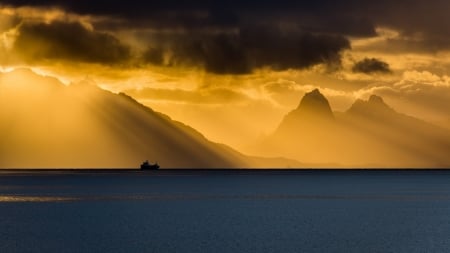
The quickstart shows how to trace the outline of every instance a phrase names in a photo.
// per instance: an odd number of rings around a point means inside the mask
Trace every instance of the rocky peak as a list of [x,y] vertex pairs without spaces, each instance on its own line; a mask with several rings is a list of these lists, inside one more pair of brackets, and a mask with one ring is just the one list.
[[367,101],[362,100],[358,98],[355,102],[348,111],[348,112],[356,114],[364,114],[369,115],[387,113],[394,112],[394,110],[385,103],[382,97],[375,95],[371,95]]
[[307,114],[321,117],[325,116],[326,117],[333,117],[333,114],[330,106],[328,101],[325,97],[318,89],[314,89],[314,90],[310,92],[305,94],[295,112],[299,114]]
[[369,103],[376,104],[385,104],[383,98],[379,96],[375,95],[371,95],[368,101]]

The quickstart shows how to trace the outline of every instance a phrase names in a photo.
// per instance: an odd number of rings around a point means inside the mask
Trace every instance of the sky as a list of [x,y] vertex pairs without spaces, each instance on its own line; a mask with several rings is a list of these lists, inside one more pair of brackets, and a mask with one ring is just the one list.
[[387,103],[401,113],[414,116],[450,129],[450,75],[450,20],[448,13],[450,2],[445,0],[337,1],[326,0],[306,1],[269,0],[251,1],[184,1],[180,0],[150,1],[64,1],[58,0],[38,1],[2,0],[0,4],[0,72],[27,66],[38,73],[56,77],[66,84],[86,82],[114,92],[124,92],[151,108],[164,113],[197,129],[210,139],[242,149],[249,143],[273,132],[287,113],[297,107],[303,94],[317,88],[327,97],[334,111],[346,111],[357,98],[366,99],[373,94],[382,96]]

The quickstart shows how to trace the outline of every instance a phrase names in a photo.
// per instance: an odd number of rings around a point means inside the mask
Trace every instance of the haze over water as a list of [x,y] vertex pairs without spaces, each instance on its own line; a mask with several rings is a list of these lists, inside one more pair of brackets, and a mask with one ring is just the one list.
[[134,172],[0,172],[0,252],[223,252],[448,252],[450,245],[450,171],[343,171],[180,171]]

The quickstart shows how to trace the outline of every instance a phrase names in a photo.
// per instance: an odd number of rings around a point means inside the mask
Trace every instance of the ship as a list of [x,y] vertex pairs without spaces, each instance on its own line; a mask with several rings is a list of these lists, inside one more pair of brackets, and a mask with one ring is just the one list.
[[140,169],[143,170],[157,170],[161,167],[157,164],[159,163],[151,164],[149,163],[147,159],[146,161],[145,161],[140,165]]

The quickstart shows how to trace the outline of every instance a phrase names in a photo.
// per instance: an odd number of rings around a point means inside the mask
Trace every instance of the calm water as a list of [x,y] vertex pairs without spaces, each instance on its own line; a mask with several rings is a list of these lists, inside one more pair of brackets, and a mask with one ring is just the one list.
[[88,173],[66,172],[13,173],[0,171],[0,252],[221,252],[446,252],[450,252],[450,171],[321,171],[236,172],[218,171],[159,171],[155,172]]

